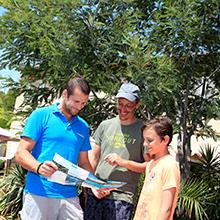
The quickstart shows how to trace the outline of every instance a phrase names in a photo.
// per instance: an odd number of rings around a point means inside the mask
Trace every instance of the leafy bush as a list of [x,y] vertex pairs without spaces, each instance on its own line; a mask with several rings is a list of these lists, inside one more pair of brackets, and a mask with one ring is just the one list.
[[220,155],[216,153],[216,149],[207,144],[200,149],[200,157],[197,162],[191,163],[191,173],[189,179],[181,182],[180,190],[175,219],[178,220],[185,219],[183,220],[192,219],[198,220],[209,219],[220,219],[220,209],[219,205],[220,199]]
[[205,208],[207,204],[214,197],[214,193],[209,193],[209,187],[207,183],[200,180],[198,180],[194,178],[190,179],[186,180],[188,181],[182,181],[180,187],[180,191],[179,196],[176,213],[179,218],[174,218],[177,219],[193,219],[197,220],[202,219],[208,219],[207,213]]
[[21,167],[21,166],[16,164],[14,167],[12,167],[9,173],[0,183],[0,217],[4,217],[8,220],[12,220],[17,219],[19,211],[20,211],[22,206],[22,202],[23,186],[24,188],[26,170]]

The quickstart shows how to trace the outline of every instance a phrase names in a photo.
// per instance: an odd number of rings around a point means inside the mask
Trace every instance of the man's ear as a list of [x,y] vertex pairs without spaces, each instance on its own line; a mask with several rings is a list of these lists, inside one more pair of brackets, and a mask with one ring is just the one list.
[[68,96],[68,94],[67,89],[64,89],[62,94],[62,98],[67,98]]
[[140,100],[137,104],[136,102],[136,107],[134,108],[138,109],[140,107],[141,103],[141,102]]
[[165,135],[163,139],[164,139],[165,142],[168,146],[169,140],[170,142],[170,137],[167,135]]

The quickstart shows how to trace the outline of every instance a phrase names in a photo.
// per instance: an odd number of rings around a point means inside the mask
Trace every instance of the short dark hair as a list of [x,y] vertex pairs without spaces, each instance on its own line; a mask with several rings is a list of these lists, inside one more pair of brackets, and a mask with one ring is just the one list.
[[65,89],[67,90],[68,98],[71,95],[73,95],[73,93],[76,87],[79,87],[82,92],[87,95],[89,95],[90,91],[90,87],[88,82],[84,79],[81,77],[77,77],[70,79],[66,84],[64,88]]
[[171,122],[171,121],[168,117],[160,116],[161,117],[157,117],[145,122],[143,128],[143,130],[147,129],[152,128],[156,131],[157,135],[160,136],[161,140],[164,139],[164,136],[168,135],[170,138],[168,145],[171,143],[173,135],[173,128]]

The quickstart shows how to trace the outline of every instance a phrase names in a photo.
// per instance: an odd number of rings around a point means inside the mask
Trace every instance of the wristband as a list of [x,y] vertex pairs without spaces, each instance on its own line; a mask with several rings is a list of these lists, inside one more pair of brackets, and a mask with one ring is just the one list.
[[39,171],[40,167],[44,164],[42,163],[40,163],[37,168],[36,173],[39,174],[40,174]]

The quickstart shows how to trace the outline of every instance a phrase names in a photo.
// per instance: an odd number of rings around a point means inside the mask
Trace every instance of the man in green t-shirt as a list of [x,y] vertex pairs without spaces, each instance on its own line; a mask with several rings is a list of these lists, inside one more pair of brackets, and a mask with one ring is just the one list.
[[112,190],[111,192],[96,190],[89,191],[84,214],[84,220],[128,220],[130,219],[133,207],[133,200],[138,184],[140,173],[145,171],[146,163],[148,158],[146,153],[144,151],[142,133],[141,129],[143,124],[142,120],[136,118],[135,111],[140,107],[140,92],[139,87],[131,83],[124,83],[120,88],[117,95],[117,106],[118,116],[116,117],[102,122],[97,129],[94,135],[95,145],[91,157],[91,164],[96,171],[95,174],[100,178],[106,180],[122,181],[128,183],[117,190]]

